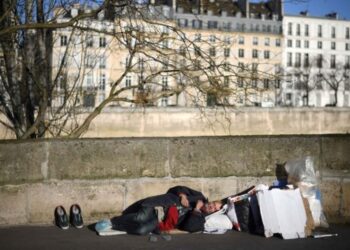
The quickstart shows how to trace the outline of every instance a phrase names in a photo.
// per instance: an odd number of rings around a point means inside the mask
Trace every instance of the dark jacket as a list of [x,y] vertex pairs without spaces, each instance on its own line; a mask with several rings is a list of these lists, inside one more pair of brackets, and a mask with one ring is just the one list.
[[[137,213],[141,209],[147,207],[152,207],[161,206],[166,209],[172,205],[176,205],[180,210],[183,209],[184,213],[180,216],[177,228],[184,231],[193,232],[202,231],[204,228],[205,219],[203,215],[193,210],[195,207],[198,200],[206,201],[207,200],[204,195],[200,192],[192,189],[185,186],[176,186],[169,189],[166,194],[149,197],[138,201],[134,203],[124,210],[122,214],[124,215],[133,213]],[[184,209],[181,205],[179,196],[181,193],[185,194],[191,206],[187,209]]]

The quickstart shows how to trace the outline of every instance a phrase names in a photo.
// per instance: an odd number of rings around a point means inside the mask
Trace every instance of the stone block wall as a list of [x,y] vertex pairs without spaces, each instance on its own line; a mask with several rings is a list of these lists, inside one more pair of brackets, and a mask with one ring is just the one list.
[[329,221],[350,222],[350,135],[317,135],[299,136],[286,135],[282,136],[250,136],[147,138],[91,139],[67,140],[44,140],[19,142],[15,141],[0,141],[0,225],[15,224],[52,224],[54,208],[58,205],[64,205],[68,211],[73,203],[80,203],[86,221],[93,221],[119,214],[128,205],[141,198],[166,192],[169,187],[176,185],[186,185],[201,191],[211,199],[218,199],[238,192],[252,185],[262,183],[270,185],[274,179],[275,164],[306,156],[313,156],[316,169],[320,177],[320,188],[322,192],[325,212]]

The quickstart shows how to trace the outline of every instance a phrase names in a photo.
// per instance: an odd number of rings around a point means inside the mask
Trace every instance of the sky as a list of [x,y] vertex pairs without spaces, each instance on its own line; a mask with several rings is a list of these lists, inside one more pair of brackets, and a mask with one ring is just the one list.
[[340,19],[345,19],[350,20],[350,0],[284,0],[285,2],[284,11],[285,9],[285,14],[298,14],[302,11],[308,10],[310,16],[323,16],[328,13],[334,12],[338,13]]

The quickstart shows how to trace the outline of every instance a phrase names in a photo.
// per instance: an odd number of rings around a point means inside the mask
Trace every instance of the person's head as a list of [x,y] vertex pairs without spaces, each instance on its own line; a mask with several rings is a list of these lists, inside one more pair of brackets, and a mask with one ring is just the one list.
[[215,212],[221,209],[223,204],[222,203],[222,202],[218,200],[219,201],[213,201],[205,203],[201,209],[202,212],[206,214],[210,214]]

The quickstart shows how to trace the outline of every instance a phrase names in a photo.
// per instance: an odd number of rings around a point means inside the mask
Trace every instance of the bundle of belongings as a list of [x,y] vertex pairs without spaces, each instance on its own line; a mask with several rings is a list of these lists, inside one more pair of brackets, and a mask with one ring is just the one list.
[[221,210],[206,217],[205,229],[204,233],[223,233],[230,229],[271,237],[275,234],[281,235],[283,239],[287,239],[304,238],[313,235],[314,228],[328,228],[328,224],[324,215],[321,203],[321,198],[317,183],[317,177],[315,173],[313,160],[310,156],[301,159],[290,161],[276,166],[276,180],[270,187],[262,184],[248,188],[242,192],[224,199],[221,201],[225,204]]

